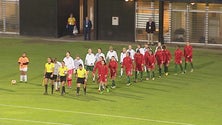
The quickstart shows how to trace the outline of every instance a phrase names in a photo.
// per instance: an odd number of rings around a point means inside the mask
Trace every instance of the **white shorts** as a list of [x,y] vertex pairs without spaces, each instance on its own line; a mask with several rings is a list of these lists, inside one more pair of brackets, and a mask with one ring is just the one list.
[[27,72],[28,68],[20,68],[20,71]]

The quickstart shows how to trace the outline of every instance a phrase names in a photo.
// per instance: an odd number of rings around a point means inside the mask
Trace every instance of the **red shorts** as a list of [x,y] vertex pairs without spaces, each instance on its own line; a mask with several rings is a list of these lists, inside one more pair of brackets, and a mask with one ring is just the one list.
[[192,62],[192,57],[186,57],[185,60],[185,62]]
[[99,78],[99,82],[107,82],[107,77],[103,75],[100,75]]
[[132,69],[127,69],[125,70],[126,72],[127,77],[128,76],[132,76]]
[[116,71],[112,70],[110,70],[111,79],[112,77],[116,77]]
[[162,65],[163,63],[163,61],[157,61],[157,65]]
[[182,64],[182,60],[177,60],[176,59],[175,64]]
[[135,70],[138,71],[143,71],[143,66],[141,65],[136,65],[136,66]]
[[148,65],[147,68],[149,70],[154,70],[155,69],[155,65]]

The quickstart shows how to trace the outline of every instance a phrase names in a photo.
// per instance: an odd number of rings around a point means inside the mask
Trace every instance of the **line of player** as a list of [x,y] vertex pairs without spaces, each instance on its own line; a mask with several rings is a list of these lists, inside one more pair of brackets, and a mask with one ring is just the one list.
[[[159,42],[154,52],[148,44],[144,44],[143,48],[139,43],[135,51],[130,44],[127,49],[123,47],[120,57],[120,61],[118,59],[117,52],[110,45],[109,50],[106,55],[103,53],[101,48],[98,48],[96,55],[91,51],[93,50],[89,48],[84,61],[77,55],[75,59],[72,58],[71,54],[68,50],[65,57],[61,63],[56,60],[48,57],[46,65],[45,63],[44,82],[45,90],[44,94],[47,95],[48,93],[48,83],[51,83],[51,94],[53,94],[54,88],[58,91],[60,91],[60,82],[62,87],[61,94],[62,95],[66,94],[65,87],[66,82],[69,89],[72,87],[73,73],[75,76],[77,85],[76,88],[76,95],[79,95],[80,91],[81,83],[83,86],[84,94],[86,94],[86,87],[89,75],[91,74],[93,82],[97,81],[99,83],[98,88],[98,92],[103,93],[105,89],[109,93],[108,80],[109,75],[112,82],[111,87],[112,89],[116,88],[115,80],[117,76],[118,64],[118,60],[121,67],[120,70],[120,77],[122,77],[125,71],[127,82],[127,86],[131,86],[131,76],[135,73],[134,82],[143,81],[143,72],[147,72],[146,80],[155,80],[155,70],[157,65],[160,79],[163,75],[162,68],[164,69],[164,73],[167,77],[169,74],[168,69],[170,62],[172,58],[171,53],[167,48],[166,45],[162,45]],[[183,75],[186,71],[187,67],[187,63],[191,63],[191,72],[193,72],[193,67],[192,58],[193,52],[192,47],[188,41],[184,47],[184,51],[181,50],[178,44],[174,53],[175,75],[178,75],[178,66],[180,67],[180,71]],[[185,61],[185,65],[183,69],[182,62],[184,56]],[[138,78],[138,74],[140,74],[140,78]]]

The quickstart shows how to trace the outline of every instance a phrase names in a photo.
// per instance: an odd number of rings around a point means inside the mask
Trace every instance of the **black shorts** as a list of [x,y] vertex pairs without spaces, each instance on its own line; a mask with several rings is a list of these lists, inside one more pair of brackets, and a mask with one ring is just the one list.
[[51,72],[46,72],[45,74],[45,78],[53,80],[53,77],[51,77],[52,73],[53,72],[49,73]]
[[78,76],[77,80],[77,84],[78,83],[84,84],[85,82],[85,78],[79,78]]
[[60,76],[60,82],[66,82],[66,76]]
[[53,74],[52,80],[57,80],[57,78],[58,76]]

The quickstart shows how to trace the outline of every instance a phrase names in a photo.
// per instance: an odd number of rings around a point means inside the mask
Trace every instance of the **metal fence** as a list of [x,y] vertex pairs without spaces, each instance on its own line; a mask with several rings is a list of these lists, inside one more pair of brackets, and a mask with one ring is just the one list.
[[19,0],[0,0],[0,33],[11,34],[19,34]]

